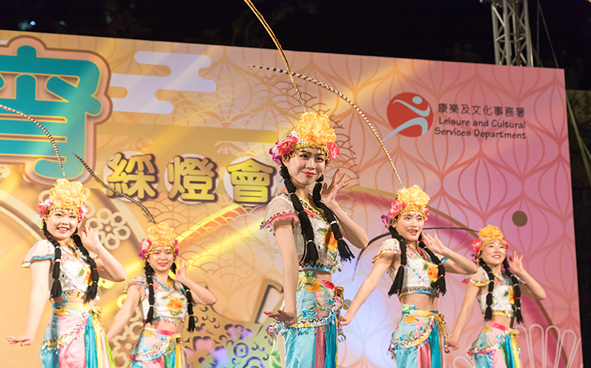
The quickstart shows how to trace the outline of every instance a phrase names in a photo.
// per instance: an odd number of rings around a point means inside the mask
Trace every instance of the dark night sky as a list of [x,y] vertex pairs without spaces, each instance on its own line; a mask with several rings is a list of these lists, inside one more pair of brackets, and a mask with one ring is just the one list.
[[[272,28],[286,50],[321,52],[482,63],[494,63],[491,4],[473,0],[253,0]],[[0,29],[22,30],[24,25],[29,25],[29,31],[238,46],[276,48],[254,15],[242,0],[5,0],[0,2]],[[530,24],[534,48],[539,50],[540,66],[555,67],[548,38],[538,15],[542,8],[558,63],[565,71],[567,90],[591,90],[591,2],[587,0],[529,0]],[[570,142],[578,268],[583,346],[587,365],[591,367],[591,297],[588,292],[591,287],[590,249],[591,227],[591,191],[582,167],[579,151],[571,131]],[[579,130],[588,147],[591,147],[591,121],[578,121]]]
[[[488,63],[494,63],[491,6],[478,0],[366,0],[362,1],[310,0],[261,0],[254,2],[271,25],[286,50],[355,54],[423,59]],[[214,44],[275,48],[262,27],[242,0],[76,0],[11,0],[0,3],[0,29],[18,30],[21,23],[36,22],[30,31]],[[539,25],[540,58],[544,66],[553,67],[554,63],[544,29],[537,20],[538,2],[544,13],[559,64],[566,71],[567,89],[591,89],[591,3],[587,0],[529,0],[530,20],[534,45],[538,44],[537,30]]]

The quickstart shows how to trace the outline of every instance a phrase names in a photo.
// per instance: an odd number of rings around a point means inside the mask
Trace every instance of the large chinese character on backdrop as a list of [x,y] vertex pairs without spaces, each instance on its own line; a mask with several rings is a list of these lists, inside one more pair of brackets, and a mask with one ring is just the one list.
[[[106,176],[106,181],[115,189],[131,197],[135,197],[141,201],[148,199],[157,197],[158,170],[155,164],[155,158],[153,154],[142,154],[138,152],[117,152],[107,163],[107,168],[105,168]],[[109,191],[109,196],[116,197],[115,193]]]
[[216,201],[218,197],[215,193],[218,175],[217,170],[217,164],[208,158],[193,154],[188,154],[180,156],[176,156],[167,166],[165,173],[169,199],[174,200],[180,200],[186,203],[197,202],[209,202]]
[[270,165],[266,165],[257,160],[249,157],[247,160],[232,164],[227,167],[227,170],[230,175],[230,182],[233,188],[228,194],[233,198],[235,202],[245,204],[264,204],[269,202],[273,184],[273,177],[276,173],[276,169]]
[[[35,38],[25,37],[17,37],[4,46],[0,46],[0,104],[16,109],[37,119],[52,133],[65,160],[63,164],[68,178],[84,178],[89,177],[82,165],[72,156],[73,152],[93,163],[95,150],[95,124],[103,122],[109,117],[111,110],[111,102],[106,93],[110,73],[106,62],[100,56],[93,52],[46,48],[44,43]],[[38,127],[17,115],[1,109],[0,114],[0,162],[24,163],[26,175],[33,181],[50,184],[57,178],[61,177],[61,171],[49,142]]]

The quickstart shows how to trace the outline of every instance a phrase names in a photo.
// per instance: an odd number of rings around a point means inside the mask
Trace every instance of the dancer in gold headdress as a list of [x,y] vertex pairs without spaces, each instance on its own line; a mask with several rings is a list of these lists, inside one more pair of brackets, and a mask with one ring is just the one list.
[[[327,164],[337,156],[338,149],[335,143],[335,136],[328,117],[314,113],[306,113],[300,117],[297,127],[271,149],[274,160],[281,165],[280,169],[287,191],[280,194],[269,203],[262,227],[271,229],[276,237],[278,247],[283,259],[284,307],[277,312],[264,312],[277,321],[267,330],[276,339],[271,360],[272,367],[336,367],[338,334],[337,325],[340,309],[344,306],[343,289],[332,284],[330,275],[340,269],[340,260],[351,260],[353,255],[342,237],[347,237],[357,248],[364,248],[367,243],[367,237],[364,231],[348,217],[335,200],[337,192],[346,185],[346,176],[337,170],[329,187],[322,184]],[[313,194],[308,190],[315,183]]]
[[[193,303],[213,305],[217,299],[210,291],[196,283],[186,276],[188,265],[185,261],[177,268],[175,261],[179,253],[179,249],[174,229],[165,223],[159,223],[148,228],[148,237],[140,242],[140,257],[145,263],[145,274],[135,278],[128,286],[126,299],[122,307],[115,317],[113,324],[107,335],[109,340],[120,333],[128,322],[139,304],[144,318],[144,329],[130,357],[133,368],[184,368],[188,366],[182,338],[183,326],[188,316],[188,331],[195,331],[195,318],[193,314]],[[169,276],[170,270],[177,276],[174,280]]]
[[513,318],[519,323],[523,322],[521,310],[521,298],[522,294],[538,299],[545,299],[545,292],[543,288],[524,268],[522,262],[523,256],[519,257],[515,251],[513,257],[507,257],[508,243],[503,234],[496,226],[489,225],[479,231],[479,238],[474,240],[472,246],[478,265],[478,272],[467,279],[467,288],[462,307],[457,319],[449,344],[451,349],[455,350],[459,348],[459,340],[467,319],[471,312],[475,299],[477,299],[484,317],[484,327],[477,338],[468,350],[468,354],[472,356],[475,367],[512,368],[520,368],[519,348],[517,342],[517,332],[511,328]]
[[374,261],[374,265],[369,275],[360,288],[347,312],[342,318],[342,324],[346,325],[351,322],[359,308],[374,290],[383,274],[387,271],[393,281],[388,295],[397,294],[402,305],[402,315],[393,334],[389,349],[398,367],[413,368],[442,367],[447,331],[443,316],[437,312],[439,297],[446,293],[445,272],[468,274],[476,273],[476,267],[472,262],[443,245],[436,235],[433,237],[422,231],[429,214],[426,207],[430,198],[418,185],[398,190],[398,197],[392,203],[390,211],[382,218],[392,237],[383,242]]
[[[46,200],[39,203],[38,209],[43,220],[43,232],[47,240],[41,240],[31,248],[22,265],[31,268],[33,275],[33,281],[26,332],[20,336],[9,336],[8,341],[12,344],[30,345],[34,338],[48,293],[53,303],[53,312],[40,351],[43,368],[106,367],[115,367],[100,317],[100,309],[96,307],[99,276],[105,279],[117,282],[123,281],[127,276],[125,269],[100,243],[97,233],[84,226],[80,237],[77,226],[89,211],[85,203],[86,198],[82,184],[64,179],[58,179]],[[54,281],[48,280],[51,274]]]

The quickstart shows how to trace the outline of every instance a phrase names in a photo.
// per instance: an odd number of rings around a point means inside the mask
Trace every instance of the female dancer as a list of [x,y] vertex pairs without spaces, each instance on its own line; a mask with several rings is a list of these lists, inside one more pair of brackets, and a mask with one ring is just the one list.
[[[287,190],[273,199],[268,206],[262,228],[270,228],[275,235],[283,263],[284,307],[278,311],[264,313],[277,321],[269,328],[270,335],[275,338],[271,360],[271,367],[306,368],[321,367],[336,368],[337,354],[337,326],[339,311],[343,304],[343,289],[331,284],[331,274],[340,269],[339,260],[351,260],[353,256],[342,236],[350,240],[352,244],[361,249],[367,245],[367,235],[339,206],[335,200],[338,190],[345,186],[345,175],[337,170],[330,186],[322,185],[326,165],[339,154],[328,116],[305,112],[300,119],[296,128],[271,150],[274,160],[281,165],[280,173],[283,178]],[[313,194],[309,193],[309,186],[315,183]]]
[[360,288],[347,312],[341,319],[343,325],[349,324],[360,307],[375,289],[383,273],[388,271],[393,283],[388,295],[398,294],[402,306],[402,316],[393,334],[389,349],[398,367],[443,367],[442,349],[446,335],[445,323],[442,315],[437,313],[439,296],[446,293],[445,272],[468,274],[476,272],[476,266],[467,259],[444,246],[435,234],[434,238],[421,232],[428,215],[427,204],[430,198],[417,185],[398,190],[398,198],[394,200],[387,216],[383,216],[392,238],[383,242],[376,257],[371,272]]
[[[194,282],[186,276],[187,263],[182,264],[177,270],[175,260],[179,253],[175,232],[167,223],[161,223],[148,228],[148,238],[141,241],[140,258],[145,261],[145,274],[134,279],[129,284],[125,301],[122,307],[115,317],[113,324],[107,335],[108,340],[119,334],[133,315],[138,305],[140,305],[145,322],[143,331],[130,357],[133,368],[184,368],[188,366],[181,334],[188,313],[189,316],[188,331],[195,331],[195,319],[193,312],[193,303],[212,305],[216,302],[216,298],[210,291]],[[175,272],[176,281],[169,276],[170,271]]]
[[460,336],[470,313],[475,299],[479,302],[484,318],[484,328],[468,350],[468,354],[472,356],[475,367],[514,368],[521,368],[516,332],[510,328],[513,317],[519,324],[523,321],[521,311],[521,294],[538,299],[545,299],[545,292],[541,285],[523,268],[522,261],[523,256],[518,257],[515,251],[512,258],[507,258],[507,242],[502,233],[497,227],[489,225],[479,231],[479,238],[474,241],[472,245],[479,265],[478,272],[467,279],[468,284],[462,307],[451,337],[448,342],[451,349],[457,350]]
[[[125,280],[127,274],[124,268],[100,243],[97,233],[85,226],[80,237],[77,232],[78,223],[87,216],[88,208],[84,202],[86,198],[81,183],[59,179],[50,191],[49,198],[39,204],[39,209],[43,222],[43,231],[47,240],[41,240],[31,248],[22,265],[31,268],[33,285],[31,293],[27,325],[25,334],[17,337],[11,336],[6,337],[11,344],[19,343],[23,346],[30,345],[34,339],[48,293],[53,301],[53,313],[50,319],[40,351],[43,368],[57,368],[94,367],[98,368],[115,367],[110,348],[106,340],[99,309],[94,305],[97,298],[97,285],[99,277],[117,282]],[[53,278],[51,293],[49,287],[49,274]]]

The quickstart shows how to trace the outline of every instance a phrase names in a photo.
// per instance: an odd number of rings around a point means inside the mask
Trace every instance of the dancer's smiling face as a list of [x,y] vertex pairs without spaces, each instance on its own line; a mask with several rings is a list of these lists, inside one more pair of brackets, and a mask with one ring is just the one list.
[[76,229],[79,221],[78,214],[76,211],[58,208],[55,208],[45,219],[48,232],[59,242],[63,242],[68,240],[72,236]]
[[507,246],[500,240],[494,240],[487,243],[483,248],[481,252],[480,257],[491,268],[502,264],[506,257],[507,250]]
[[425,221],[425,216],[420,212],[416,210],[406,211],[401,214],[400,215],[397,221],[392,224],[396,229],[399,234],[409,243],[417,244],[420,235],[423,229]]
[[306,148],[298,150],[290,159],[282,161],[287,168],[293,184],[297,187],[308,187],[316,182],[315,181],[323,175],[326,167],[326,158],[324,154],[321,150],[315,150],[311,148]]
[[175,254],[171,248],[166,246],[167,247],[158,247],[152,251],[148,258],[148,262],[153,269],[157,272],[166,272],[170,269],[172,265],[175,260]]

